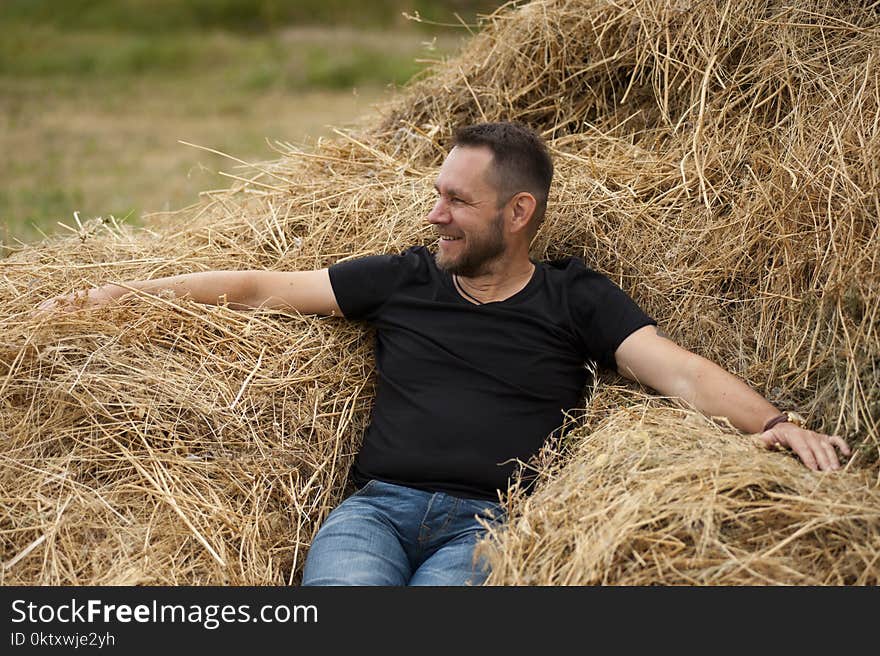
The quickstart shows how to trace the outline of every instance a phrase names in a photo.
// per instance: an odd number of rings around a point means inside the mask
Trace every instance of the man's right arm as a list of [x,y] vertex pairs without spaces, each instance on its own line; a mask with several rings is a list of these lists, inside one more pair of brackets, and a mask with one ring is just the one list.
[[243,271],[215,271],[191,273],[150,280],[134,281],[117,284],[112,283],[85,291],[49,299],[40,304],[39,310],[69,307],[76,304],[78,298],[85,297],[82,302],[85,307],[100,306],[130,293],[134,290],[154,295],[167,291],[180,298],[189,298],[199,303],[210,304],[226,303],[236,309],[249,309],[264,308],[296,311],[302,314],[313,314],[343,316],[336,300],[327,269],[307,271],[285,272],[255,270]]

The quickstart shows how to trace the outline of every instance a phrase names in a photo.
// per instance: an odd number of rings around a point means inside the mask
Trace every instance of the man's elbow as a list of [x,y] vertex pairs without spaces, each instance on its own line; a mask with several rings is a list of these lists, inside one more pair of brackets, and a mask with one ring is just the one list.
[[225,303],[235,309],[251,309],[259,306],[261,292],[260,271],[247,271],[233,271],[223,272],[221,281],[216,287],[214,291],[218,296],[216,303]]
[[710,369],[715,366],[709,360],[688,351],[684,354],[672,377],[670,396],[681,398],[688,406],[699,407],[699,398],[710,377]]
[[643,371],[641,376],[635,374],[630,370],[629,375],[621,371],[627,377],[649,388],[660,395],[669,398],[680,399],[691,406],[698,396],[701,385],[706,376],[705,366],[706,362],[703,358],[677,346],[676,352],[667,352],[667,358],[660,358],[655,365]]
[[643,329],[624,342],[616,355],[618,362],[618,372],[625,377],[651,389],[663,396],[680,398],[689,402],[693,400],[698,392],[701,379],[705,376],[705,365],[708,361],[667,339],[661,337],[656,333]]

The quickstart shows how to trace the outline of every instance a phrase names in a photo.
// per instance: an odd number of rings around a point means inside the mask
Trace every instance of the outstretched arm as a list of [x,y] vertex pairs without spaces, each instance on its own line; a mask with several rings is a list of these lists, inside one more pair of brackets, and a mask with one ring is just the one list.
[[619,374],[656,390],[665,396],[679,397],[707,416],[726,416],[734,426],[747,433],[758,434],[766,446],[778,444],[791,448],[811,470],[837,470],[840,466],[835,447],[848,456],[851,450],[841,437],[817,433],[788,422],[778,423],[765,432],[764,427],[768,421],[779,415],[780,411],[740,379],[710,361],[679,346],[665,336],[654,326],[646,326],[634,332],[622,342],[615,353]]
[[46,300],[38,306],[40,311],[69,307],[83,297],[83,305],[87,307],[100,306],[136,290],[152,294],[169,291],[179,298],[187,297],[199,303],[210,304],[228,303],[232,307],[239,309],[267,308],[297,311],[304,314],[342,315],[334,294],[327,269],[310,271],[286,272],[264,271],[213,271],[184,274],[151,280],[133,281],[122,284],[110,284]]

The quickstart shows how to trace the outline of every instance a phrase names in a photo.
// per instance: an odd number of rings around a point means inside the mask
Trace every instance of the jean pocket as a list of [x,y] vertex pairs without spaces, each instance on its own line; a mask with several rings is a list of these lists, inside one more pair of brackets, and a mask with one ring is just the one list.
[[472,501],[474,516],[487,522],[491,525],[502,523],[506,520],[506,513],[504,508],[500,503],[485,501]]

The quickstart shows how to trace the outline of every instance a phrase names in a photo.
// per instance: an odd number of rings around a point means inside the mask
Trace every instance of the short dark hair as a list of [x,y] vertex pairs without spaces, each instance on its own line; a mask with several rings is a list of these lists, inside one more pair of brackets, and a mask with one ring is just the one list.
[[477,147],[486,146],[493,152],[492,182],[498,191],[500,204],[505,203],[517,193],[524,191],[531,193],[537,201],[533,225],[538,226],[543,219],[546,209],[553,172],[552,158],[542,137],[528,126],[518,122],[494,122],[464,126],[455,131],[453,146]]

